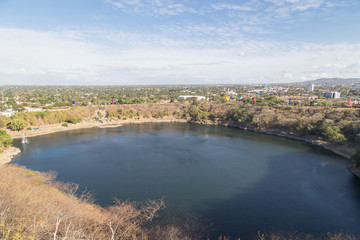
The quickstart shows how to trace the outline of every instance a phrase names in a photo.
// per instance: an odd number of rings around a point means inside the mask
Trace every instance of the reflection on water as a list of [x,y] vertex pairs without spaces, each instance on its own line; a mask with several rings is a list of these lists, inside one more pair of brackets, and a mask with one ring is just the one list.
[[330,231],[342,229],[352,232],[357,231],[355,224],[360,221],[359,185],[345,169],[347,161],[321,149],[311,147],[305,144],[276,137],[216,126],[208,126],[185,124],[138,124],[108,129],[85,129],[59,133],[32,138],[32,142],[14,162],[39,171],[57,171],[59,180],[79,183],[84,188],[94,191],[97,202],[103,205],[111,204],[114,198],[138,201],[165,197],[170,212],[179,215],[195,212],[200,213],[213,221],[219,235],[224,233],[247,237],[260,229],[277,228],[306,231]]

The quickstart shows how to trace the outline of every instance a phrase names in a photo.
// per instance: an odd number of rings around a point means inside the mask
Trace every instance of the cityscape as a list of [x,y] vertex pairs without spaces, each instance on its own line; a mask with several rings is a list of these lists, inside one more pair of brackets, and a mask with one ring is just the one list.
[[197,100],[205,99],[210,102],[221,102],[244,101],[247,99],[256,97],[256,103],[261,105],[264,101],[263,100],[271,96],[277,98],[277,104],[297,106],[309,106],[358,107],[358,100],[360,96],[360,79],[350,79],[347,81],[334,81],[323,79],[319,84],[309,83],[279,84],[243,85],[211,85],[203,86],[199,85],[175,86],[82,86],[75,87],[57,86],[5,86],[1,87],[1,97],[0,114],[8,117],[18,112],[27,112],[51,110],[61,110],[68,109],[73,106],[85,106],[119,104],[160,103],[167,103],[186,100],[188,101],[197,96]]

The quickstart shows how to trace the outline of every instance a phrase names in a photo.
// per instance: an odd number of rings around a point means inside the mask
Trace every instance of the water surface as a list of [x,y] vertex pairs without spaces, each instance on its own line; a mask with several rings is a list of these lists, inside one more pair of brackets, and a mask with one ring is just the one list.
[[261,230],[282,229],[288,231],[317,232],[332,232],[343,231],[355,234],[360,232],[360,184],[346,169],[349,161],[324,150],[302,143],[281,138],[217,126],[209,126],[186,124],[159,123],[155,124],[133,124],[111,129],[84,129],[58,133],[31,138],[31,145],[14,144],[22,149],[22,155],[14,159],[14,163],[39,171],[56,171],[58,175],[57,180],[78,183],[82,187],[94,192],[96,201],[103,206],[111,204],[114,199],[141,201],[148,199],[157,199],[163,197],[167,203],[169,213],[181,216],[191,213],[199,214],[213,223],[216,230],[215,235],[224,234],[240,237],[245,239]]

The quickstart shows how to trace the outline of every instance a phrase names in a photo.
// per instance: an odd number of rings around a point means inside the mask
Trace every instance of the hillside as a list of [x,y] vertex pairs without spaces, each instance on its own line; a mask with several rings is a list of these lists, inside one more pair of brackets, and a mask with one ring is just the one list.
[[320,79],[305,81],[302,83],[313,84],[326,84],[347,83],[351,84],[352,83],[358,83],[360,82],[360,78],[322,78]]

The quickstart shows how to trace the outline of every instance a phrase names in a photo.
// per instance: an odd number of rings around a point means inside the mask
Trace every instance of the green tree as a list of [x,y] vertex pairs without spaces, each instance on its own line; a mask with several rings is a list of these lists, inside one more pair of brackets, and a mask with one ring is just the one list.
[[0,130],[0,148],[4,147],[6,148],[11,146],[13,141],[13,140],[10,135],[5,132],[4,130]]
[[15,118],[13,119],[7,124],[7,128],[12,130],[19,131],[25,128],[27,124],[25,121],[25,120],[19,118]]
[[341,132],[340,128],[334,124],[334,121],[330,120],[324,120],[321,126],[320,127],[321,134],[327,139],[333,142],[338,143],[343,143],[347,140],[346,138]]
[[83,120],[80,118],[74,117],[69,119],[68,119],[64,122],[75,124],[79,123]]

